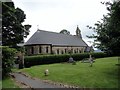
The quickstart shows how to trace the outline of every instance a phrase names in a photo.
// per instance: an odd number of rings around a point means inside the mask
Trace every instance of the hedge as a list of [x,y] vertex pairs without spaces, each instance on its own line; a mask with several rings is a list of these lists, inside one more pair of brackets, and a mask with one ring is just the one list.
[[14,61],[14,56],[17,51],[17,50],[13,48],[9,48],[8,46],[0,46],[0,50],[2,51],[2,73],[3,79],[10,71],[11,73],[11,69],[13,65]]
[[[69,55],[71,54],[59,55],[45,55],[41,56],[43,55],[31,56],[25,56],[24,62],[25,66],[25,67],[29,67],[34,65],[49,64],[56,63],[67,62],[68,61],[70,56],[72,56],[75,61],[79,61],[85,58],[89,58],[89,53],[83,53],[79,54],[75,54]],[[105,57],[108,55],[105,53],[91,53],[92,57],[96,58],[100,58]]]

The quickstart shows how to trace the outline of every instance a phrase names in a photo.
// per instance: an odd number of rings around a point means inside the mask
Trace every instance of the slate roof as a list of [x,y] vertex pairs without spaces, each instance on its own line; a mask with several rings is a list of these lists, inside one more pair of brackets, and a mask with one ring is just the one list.
[[32,36],[25,44],[26,45],[42,44],[49,44],[59,46],[86,46],[84,47],[88,46],[81,38],[76,36],[63,34],[54,32],[45,31],[41,30],[37,30]]

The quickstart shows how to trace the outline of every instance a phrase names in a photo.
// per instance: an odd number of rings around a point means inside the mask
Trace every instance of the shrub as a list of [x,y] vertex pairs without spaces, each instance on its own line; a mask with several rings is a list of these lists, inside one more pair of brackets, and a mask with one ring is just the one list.
[[73,54],[71,55],[75,61],[79,61],[85,58],[88,58],[89,57],[89,53],[81,53],[79,54]]
[[91,53],[92,57],[96,58],[100,58],[107,57],[109,55],[107,53],[99,52],[97,53]]
[[[85,58],[89,58],[89,53],[82,53],[80,54],[76,54],[68,55],[70,54],[60,55],[44,55],[30,56],[25,56],[25,60],[24,58],[25,62],[25,67],[29,67],[34,65],[49,64],[56,63],[67,62],[68,61],[70,56],[72,56],[75,61],[79,61]],[[91,53],[92,55],[92,57],[96,58],[100,58],[105,57],[108,55],[104,53]]]
[[4,79],[4,75],[5,76],[10,72],[13,65],[14,60],[14,56],[17,50],[12,48],[10,48],[6,46],[1,46],[0,49],[2,49],[2,56],[1,54],[2,58],[2,75]]

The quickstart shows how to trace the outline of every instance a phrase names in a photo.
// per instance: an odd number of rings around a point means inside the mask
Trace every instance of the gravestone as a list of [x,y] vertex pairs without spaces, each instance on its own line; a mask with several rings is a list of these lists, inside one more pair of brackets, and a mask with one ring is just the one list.
[[94,66],[93,65],[93,59],[91,55],[89,55],[89,59],[90,67]]
[[74,61],[72,57],[70,57],[68,62],[70,63],[74,63],[72,62]]

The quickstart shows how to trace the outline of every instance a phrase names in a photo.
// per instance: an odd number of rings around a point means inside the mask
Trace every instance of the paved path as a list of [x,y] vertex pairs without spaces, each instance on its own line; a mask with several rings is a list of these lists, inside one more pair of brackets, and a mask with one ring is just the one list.
[[49,84],[51,83],[46,83],[41,80],[35,79],[33,79],[24,75],[20,73],[19,73],[15,72],[17,73],[12,73],[13,76],[16,81],[24,83],[26,85],[31,87],[32,88],[63,88],[63,87],[59,85]]

